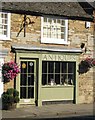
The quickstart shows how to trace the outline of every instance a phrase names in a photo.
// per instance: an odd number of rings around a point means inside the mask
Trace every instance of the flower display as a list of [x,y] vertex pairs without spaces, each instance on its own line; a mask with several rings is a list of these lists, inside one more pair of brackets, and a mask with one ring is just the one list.
[[79,63],[79,71],[78,69],[79,74],[82,74],[88,72],[90,68],[95,66],[95,58],[92,58],[88,57],[86,58]]
[[4,63],[2,67],[2,71],[3,81],[6,82],[7,82],[15,78],[20,71],[20,69],[18,65],[16,65],[18,64],[12,61],[9,62],[5,63]]
[[86,63],[87,61],[90,66],[91,67],[95,66],[95,58],[90,58],[88,57],[85,59]]

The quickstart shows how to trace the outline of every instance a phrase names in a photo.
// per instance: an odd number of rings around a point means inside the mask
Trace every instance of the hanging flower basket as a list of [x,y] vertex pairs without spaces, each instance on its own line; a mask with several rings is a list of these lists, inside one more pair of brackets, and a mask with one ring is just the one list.
[[20,69],[18,65],[16,65],[18,64],[12,61],[10,62],[4,63],[2,67],[2,71],[3,81],[5,83],[9,82],[9,81],[14,79],[20,71]]
[[78,69],[79,74],[82,74],[87,72],[91,69],[90,68],[95,66],[95,58],[91,58],[87,57],[86,59],[82,60],[79,64],[79,71]]

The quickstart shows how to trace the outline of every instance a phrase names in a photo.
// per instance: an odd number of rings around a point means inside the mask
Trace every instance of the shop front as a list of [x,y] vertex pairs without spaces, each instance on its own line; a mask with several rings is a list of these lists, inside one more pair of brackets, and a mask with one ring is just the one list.
[[20,104],[31,104],[41,106],[43,103],[48,102],[53,102],[67,101],[71,101],[74,103],[78,103],[78,72],[77,74],[78,66],[78,61],[79,55],[81,52],[81,50],[79,49],[73,49],[69,50],[65,49],[43,48],[38,47],[34,48],[35,47],[27,48],[27,50],[24,46],[24,48],[13,46],[16,52],[16,61],[21,67],[21,71],[17,78],[16,79],[16,89],[19,91],[20,95]]

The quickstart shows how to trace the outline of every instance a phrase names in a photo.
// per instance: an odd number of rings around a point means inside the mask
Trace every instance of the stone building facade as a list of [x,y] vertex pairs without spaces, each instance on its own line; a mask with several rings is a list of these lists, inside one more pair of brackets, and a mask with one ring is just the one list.
[[[90,26],[89,27],[85,26],[87,25],[87,21],[75,20],[68,20],[68,36],[67,38],[68,44],[63,44],[41,43],[41,17],[27,15],[25,31],[24,31],[24,29],[19,33],[20,30],[24,23],[24,15],[16,14],[11,13],[10,30],[10,40],[4,40],[0,39],[0,45],[2,45],[2,50],[7,50],[6,56],[4,58],[4,62],[7,62],[13,60],[17,62],[18,62],[17,53],[18,54],[22,56],[21,52],[25,58],[29,58],[25,55],[31,52],[31,55],[33,55],[36,56],[34,57],[38,60],[38,58],[36,58],[38,54],[44,54],[39,50],[35,48],[41,48],[45,49],[49,48],[53,51],[52,54],[54,54],[56,55],[61,53],[62,51],[59,53],[55,52],[55,54],[53,50],[53,48],[57,50],[58,49],[60,48],[63,49],[63,53],[61,54],[64,54],[64,49],[67,50],[77,49],[80,51],[74,53],[72,50],[72,52],[68,52],[66,51],[65,55],[67,54],[68,56],[67,58],[69,62],[71,58],[69,60],[69,56],[77,56],[75,59],[77,60],[76,69],[76,73],[77,78],[75,84],[77,83],[77,87],[76,85],[74,90],[76,95],[75,99],[77,99],[77,102],[74,103],[92,103],[94,100],[93,96],[94,94],[94,86],[93,82],[95,78],[94,79],[94,74],[95,68],[93,67],[87,72],[83,74],[79,74],[78,71],[78,67],[79,63],[87,57],[92,57],[93,59],[94,54],[94,50],[95,46],[94,41],[95,41],[94,36],[94,23],[92,22],[90,22]],[[43,98],[45,101],[47,101],[51,100],[51,99],[47,97],[46,100],[41,94],[41,90],[43,95],[44,94],[44,87],[38,82],[43,88],[43,90],[38,88],[37,89],[38,93],[37,91],[38,98],[37,96],[38,102],[38,106],[42,105]],[[19,89],[17,85],[19,84],[17,83],[14,84],[14,80],[13,80],[3,86],[5,91],[7,88],[14,87],[18,89],[19,91]],[[28,50],[30,51],[25,50],[29,48],[34,47],[35,49],[35,50]],[[84,43],[85,45],[85,46],[82,50],[81,48],[81,44]],[[27,99],[26,101],[24,101],[25,104],[29,102]],[[16,52],[13,52],[12,48],[16,50]],[[17,77],[16,80],[17,82],[20,77]],[[59,100],[61,101],[64,100],[63,97]],[[35,55],[34,54],[39,51],[40,52]],[[18,51],[18,46],[21,47]],[[49,52],[47,49],[46,54]],[[51,98],[56,101],[55,96],[54,98],[55,99]],[[25,36],[24,37],[24,32],[25,32]],[[57,94],[55,93],[53,92],[53,94]],[[61,95],[62,97],[62,93],[60,93]],[[33,51],[33,54],[32,54],[32,51]],[[38,80],[40,79],[38,78],[37,78]],[[86,48],[86,53],[85,51]],[[42,76],[37,76],[40,77]],[[23,51],[24,49],[24,53]]]

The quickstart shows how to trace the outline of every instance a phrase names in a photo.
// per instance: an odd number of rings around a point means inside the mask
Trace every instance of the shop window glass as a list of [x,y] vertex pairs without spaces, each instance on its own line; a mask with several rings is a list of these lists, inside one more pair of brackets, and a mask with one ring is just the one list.
[[[43,67],[42,67],[42,85],[74,85],[75,78],[76,64],[75,62],[63,62],[57,61],[55,62],[51,61],[43,61],[42,64]],[[47,72],[44,73],[45,70],[43,70],[44,69],[47,69]]]

